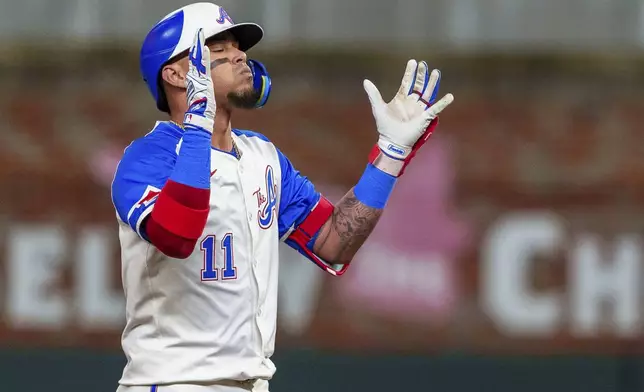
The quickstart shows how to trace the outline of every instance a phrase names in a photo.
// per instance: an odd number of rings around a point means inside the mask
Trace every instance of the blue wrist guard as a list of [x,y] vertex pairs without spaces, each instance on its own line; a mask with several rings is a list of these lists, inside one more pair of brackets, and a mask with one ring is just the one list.
[[354,193],[359,201],[363,204],[369,207],[380,209],[384,208],[394,187],[397,178],[377,168],[371,164],[368,164],[365,171],[354,189]]

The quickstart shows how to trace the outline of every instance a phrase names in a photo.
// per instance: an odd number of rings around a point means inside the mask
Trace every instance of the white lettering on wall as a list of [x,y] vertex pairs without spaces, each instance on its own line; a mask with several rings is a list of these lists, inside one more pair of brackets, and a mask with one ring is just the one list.
[[[580,236],[572,251],[571,264],[571,322],[572,332],[579,337],[589,337],[598,336],[602,330],[608,327],[622,337],[632,337],[638,332],[639,324],[641,268],[641,247],[638,239],[631,236],[625,236],[616,240],[612,248],[614,252],[608,254],[609,260],[602,260],[602,255],[599,238],[589,235]],[[610,308],[610,312],[603,312],[604,306]]]
[[7,280],[7,318],[10,325],[17,328],[47,329],[63,327],[67,320],[67,312],[68,308],[65,296],[58,290],[57,282],[60,278],[67,249],[65,234],[59,227],[52,225],[30,226],[12,227],[8,237]]
[[[113,237],[108,229],[94,227],[81,230],[78,241],[70,241],[65,231],[57,225],[12,226],[7,239],[7,319],[12,327],[27,329],[60,329],[75,322],[86,328],[110,328],[123,326],[124,318],[124,305],[122,291],[114,290],[110,272],[115,261],[112,255]],[[72,290],[62,291],[62,274],[67,262],[74,262],[74,284]],[[76,248],[71,247],[75,242]]]
[[[642,333],[642,249],[639,237],[628,235],[619,236],[610,243],[602,243],[598,236],[587,234],[572,234],[568,239],[562,219],[551,213],[537,213],[513,214],[498,220],[489,230],[482,246],[481,259],[481,303],[483,309],[501,333],[510,336],[533,337],[547,337],[563,330],[581,338],[590,338],[609,335],[624,338],[631,338]],[[567,279],[565,287],[536,292],[529,287],[531,264],[537,262],[535,256],[548,256],[557,250],[567,250]]]
[[515,214],[500,219],[490,230],[482,249],[481,284],[482,306],[498,327],[504,334],[516,335],[544,336],[555,332],[561,320],[561,293],[553,292],[534,293],[530,289],[528,283],[529,268],[534,256],[541,254],[549,255],[559,246],[563,238],[563,229],[557,217],[551,214],[538,214]]

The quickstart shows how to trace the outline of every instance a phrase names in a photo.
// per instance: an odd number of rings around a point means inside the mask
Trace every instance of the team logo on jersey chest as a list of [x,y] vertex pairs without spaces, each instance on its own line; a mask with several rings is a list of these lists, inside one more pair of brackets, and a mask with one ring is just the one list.
[[267,229],[271,226],[273,222],[277,204],[277,185],[275,182],[273,169],[270,165],[266,167],[265,175],[266,195],[262,194],[261,188],[257,189],[253,194],[257,197],[258,209],[258,224],[263,229]]

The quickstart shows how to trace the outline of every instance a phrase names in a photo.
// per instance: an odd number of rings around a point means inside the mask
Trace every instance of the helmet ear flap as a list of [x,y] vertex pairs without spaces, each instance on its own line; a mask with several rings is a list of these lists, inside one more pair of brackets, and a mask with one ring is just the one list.
[[255,60],[250,59],[246,61],[250,68],[253,75],[253,86],[255,90],[259,92],[259,97],[255,107],[259,108],[263,107],[266,103],[269,97],[271,90],[271,79],[266,70],[265,66],[261,63]]

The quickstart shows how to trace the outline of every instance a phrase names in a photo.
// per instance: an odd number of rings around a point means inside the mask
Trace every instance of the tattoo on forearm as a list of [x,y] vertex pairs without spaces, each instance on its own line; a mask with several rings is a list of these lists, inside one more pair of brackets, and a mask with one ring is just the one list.
[[369,207],[361,203],[356,197],[352,190],[335,206],[332,218],[332,225],[331,229],[336,232],[339,239],[340,251],[338,255],[341,260],[346,259],[351,259],[363,244],[374,229],[381,215],[383,210]]

